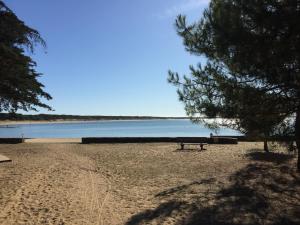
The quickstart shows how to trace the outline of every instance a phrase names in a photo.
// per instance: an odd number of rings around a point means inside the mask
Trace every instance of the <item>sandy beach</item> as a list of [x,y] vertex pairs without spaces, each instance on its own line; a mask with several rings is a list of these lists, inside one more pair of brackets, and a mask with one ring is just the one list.
[[[0,126],[20,125],[27,124],[52,124],[69,123],[86,123],[100,121],[98,120],[36,120],[38,121],[32,120],[23,120],[19,121],[7,120],[0,120]],[[104,120],[99,120],[102,121],[106,121]]]
[[134,121],[153,120],[170,120],[189,119],[184,117],[180,118],[175,118],[169,117],[171,118],[166,117],[167,118],[143,118],[137,119],[139,118],[127,119],[102,119],[94,120],[74,119],[75,120],[67,119],[47,120],[18,120],[20,121],[14,120],[0,120],[0,126],[8,126],[30,124],[52,124],[71,123],[90,123],[99,122],[118,121]]
[[263,143],[241,143],[237,145],[209,145],[205,151],[199,151],[194,149],[182,151],[177,150],[178,145],[161,143],[153,144],[136,144],[84,145],[77,143],[43,143],[42,140],[35,143],[26,143],[15,145],[0,145],[0,153],[11,158],[14,162],[0,164],[0,224],[6,225],[15,224],[113,224],[246,224],[300,224],[300,176],[295,171],[295,159],[293,154],[274,152],[267,156],[262,151]]

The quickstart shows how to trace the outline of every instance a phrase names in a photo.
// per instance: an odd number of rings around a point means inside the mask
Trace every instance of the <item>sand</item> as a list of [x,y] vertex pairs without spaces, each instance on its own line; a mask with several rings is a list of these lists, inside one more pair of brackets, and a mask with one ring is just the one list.
[[0,120],[0,126],[12,126],[16,125],[31,124],[53,124],[70,123],[91,123],[99,121],[103,121],[101,120],[64,120],[60,119],[62,120],[23,120],[19,121],[7,120]]
[[122,144],[84,145],[77,143],[24,143],[16,145],[0,145],[0,153],[12,159],[12,163],[0,164],[0,224],[6,225],[15,224],[109,224],[219,224],[300,224],[300,176],[295,171],[295,159],[293,154],[281,153],[277,151],[266,156],[262,151],[263,143],[241,143],[237,145],[209,145],[205,151],[191,150],[179,151],[177,144]]
[[81,138],[34,138],[30,139],[25,139],[24,142],[27,143],[81,143]]

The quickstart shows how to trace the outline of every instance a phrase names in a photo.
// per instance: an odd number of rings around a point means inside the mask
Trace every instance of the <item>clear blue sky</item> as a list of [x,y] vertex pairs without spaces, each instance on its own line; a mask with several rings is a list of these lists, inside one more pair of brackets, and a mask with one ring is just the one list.
[[[167,83],[167,73],[169,69],[183,74],[189,72],[188,66],[197,64],[202,59],[191,55],[184,50],[181,39],[177,36],[174,26],[175,16],[181,13],[187,15],[190,21],[194,21],[200,18],[203,10],[208,4],[208,0],[90,0],[86,1],[72,0],[54,0],[50,1],[32,0],[6,0],[5,3],[28,25],[38,30],[47,43],[47,54],[43,49],[38,49],[33,56],[38,64],[37,70],[44,75],[39,79],[46,86],[45,90],[51,94],[53,98],[49,103],[55,110],[54,114],[107,115],[141,115],[164,116],[185,116],[183,104],[179,102],[176,90],[173,86]],[[42,113],[48,112],[42,109]]]

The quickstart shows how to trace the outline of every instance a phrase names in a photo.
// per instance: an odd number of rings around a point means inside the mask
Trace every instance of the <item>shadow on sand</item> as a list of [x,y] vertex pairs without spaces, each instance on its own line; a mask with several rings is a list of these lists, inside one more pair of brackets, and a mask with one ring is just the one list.
[[294,158],[294,156],[290,154],[285,154],[281,153],[271,152],[267,154],[265,152],[261,152],[258,150],[252,150],[253,152],[247,154],[246,156],[253,160],[258,161],[271,162],[279,164],[285,163],[293,158]]
[[208,150],[205,148],[202,149],[198,148],[187,148],[183,149],[179,148],[177,149],[172,152],[177,152],[181,153],[188,152],[200,152]]
[[160,224],[165,223],[195,225],[230,225],[234,224],[247,225],[265,224],[268,225],[282,225],[280,224],[293,225],[300,224],[300,177],[295,170],[294,165],[291,161],[292,156],[274,153],[266,154],[253,150],[246,156],[253,161],[229,177],[229,184],[224,186],[217,180],[213,178],[206,179],[175,187],[156,194],[155,196],[161,203],[156,209],[149,209],[132,216],[127,222],[126,225],[147,224]]

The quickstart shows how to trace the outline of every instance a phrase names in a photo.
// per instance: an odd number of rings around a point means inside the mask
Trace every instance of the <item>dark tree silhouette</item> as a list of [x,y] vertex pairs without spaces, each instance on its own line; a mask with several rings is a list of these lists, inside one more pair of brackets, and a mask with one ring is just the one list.
[[35,70],[36,64],[30,57],[25,54],[26,50],[33,52],[36,45],[40,44],[45,47],[45,42],[40,36],[39,32],[25,25],[23,21],[19,20],[12,10],[11,10],[5,5],[3,1],[0,1],[0,82],[0,111],[7,111],[14,112],[19,109],[27,111],[30,110],[36,110],[36,107],[42,107],[51,110],[51,107],[41,102],[40,97],[50,100],[51,96],[43,90],[43,85],[37,79],[42,75]]
[[[191,76],[180,79],[177,73],[169,71],[169,81],[178,87],[179,99],[184,102],[187,114],[195,121],[200,121],[211,127],[216,127],[223,125],[237,129],[247,134],[257,134],[266,137],[283,130],[282,127],[293,127],[293,131],[296,138],[299,154],[298,167],[300,171],[300,39],[300,2],[292,0],[256,0],[252,1],[230,0],[212,0],[209,6],[205,11],[200,21],[190,25],[187,24],[185,16],[178,16],[176,23],[177,32],[183,39],[184,45],[187,51],[193,54],[206,56],[207,60],[206,66],[190,67]],[[202,115],[213,118],[218,117],[231,119],[220,122],[211,123],[201,120]]]

